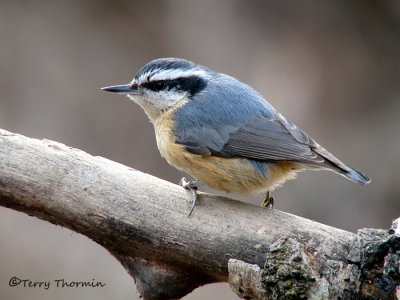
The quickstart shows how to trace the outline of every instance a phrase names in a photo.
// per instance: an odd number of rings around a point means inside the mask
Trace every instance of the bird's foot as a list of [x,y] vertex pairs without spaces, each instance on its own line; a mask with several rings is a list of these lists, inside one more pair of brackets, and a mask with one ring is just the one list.
[[198,180],[187,181],[185,177],[184,177],[180,180],[179,185],[188,190],[191,191],[192,194],[191,207],[188,217],[191,215],[195,207],[197,198],[197,190],[200,184],[200,181]]
[[271,192],[267,191],[265,198],[262,203],[262,206],[267,208],[270,207],[272,208],[270,209],[273,209],[274,201],[274,199],[271,195],[270,197],[270,193]]

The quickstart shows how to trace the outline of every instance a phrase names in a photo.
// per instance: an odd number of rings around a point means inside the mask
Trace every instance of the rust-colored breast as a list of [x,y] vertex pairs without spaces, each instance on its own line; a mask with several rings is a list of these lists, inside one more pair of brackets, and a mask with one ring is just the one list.
[[295,163],[287,162],[282,162],[270,163],[266,165],[266,171],[264,177],[255,169],[253,164],[248,159],[242,158],[226,158],[214,156],[206,156],[194,154],[187,151],[184,146],[176,143],[173,134],[174,123],[172,113],[165,113],[153,122],[155,130],[158,148],[162,156],[173,166],[180,170],[184,171],[205,184],[213,188],[227,192],[246,193],[260,192],[270,190],[272,190],[282,184],[287,180],[295,178],[298,169]]

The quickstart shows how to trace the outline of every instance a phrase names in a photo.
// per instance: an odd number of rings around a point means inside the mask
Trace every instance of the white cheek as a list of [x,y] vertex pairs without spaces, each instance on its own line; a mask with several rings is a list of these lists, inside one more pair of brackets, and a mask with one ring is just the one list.
[[169,90],[162,91],[156,92],[151,91],[147,93],[144,95],[147,101],[151,103],[155,106],[161,109],[165,109],[172,106],[183,98],[186,94],[187,93],[181,92],[176,92]]
[[167,91],[161,91],[157,92],[151,91],[146,91],[139,95],[127,95],[128,98],[137,104],[145,111],[149,118],[153,123],[160,115],[164,110],[183,105],[187,103],[186,99],[185,97],[187,93],[183,92],[176,92],[171,90]]

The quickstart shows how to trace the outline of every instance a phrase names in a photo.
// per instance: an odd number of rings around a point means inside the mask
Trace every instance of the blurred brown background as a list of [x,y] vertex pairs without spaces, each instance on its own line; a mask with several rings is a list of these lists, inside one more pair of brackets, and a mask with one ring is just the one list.
[[[99,155],[176,183],[183,175],[163,161],[157,150],[152,126],[141,109],[124,97],[102,92],[99,87],[129,82],[139,68],[151,59],[172,56],[186,58],[233,76],[251,85],[262,94],[280,111],[338,157],[371,177],[373,183],[362,187],[330,172],[306,172],[274,193],[276,200],[275,208],[351,231],[364,227],[387,228],[392,219],[400,215],[400,157],[400,40],[400,1],[392,1],[107,1],[103,0],[37,1],[2,1],[0,5],[0,128],[32,137],[52,139],[83,150],[93,155]],[[0,290],[2,299],[138,299],[133,281],[116,259],[92,241],[71,231],[8,209],[0,208]],[[54,283],[49,290],[38,288],[8,287],[11,276],[38,281],[64,279],[68,281],[101,281],[106,283],[105,288],[55,288]],[[226,283],[199,288],[185,299],[236,299]],[[263,197],[232,196],[259,205]]]

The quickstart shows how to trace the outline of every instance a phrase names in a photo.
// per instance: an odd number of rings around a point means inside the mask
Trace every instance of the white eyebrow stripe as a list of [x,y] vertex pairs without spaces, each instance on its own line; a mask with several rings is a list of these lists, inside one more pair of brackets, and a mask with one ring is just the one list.
[[[147,72],[143,74],[138,78],[137,82],[139,85],[147,81],[147,78],[150,74],[150,81],[171,80],[193,76],[195,76],[208,77],[208,73],[204,70],[198,69],[184,70],[175,69],[171,70],[159,70],[151,72]],[[152,76],[151,75],[152,73],[156,73]]]

